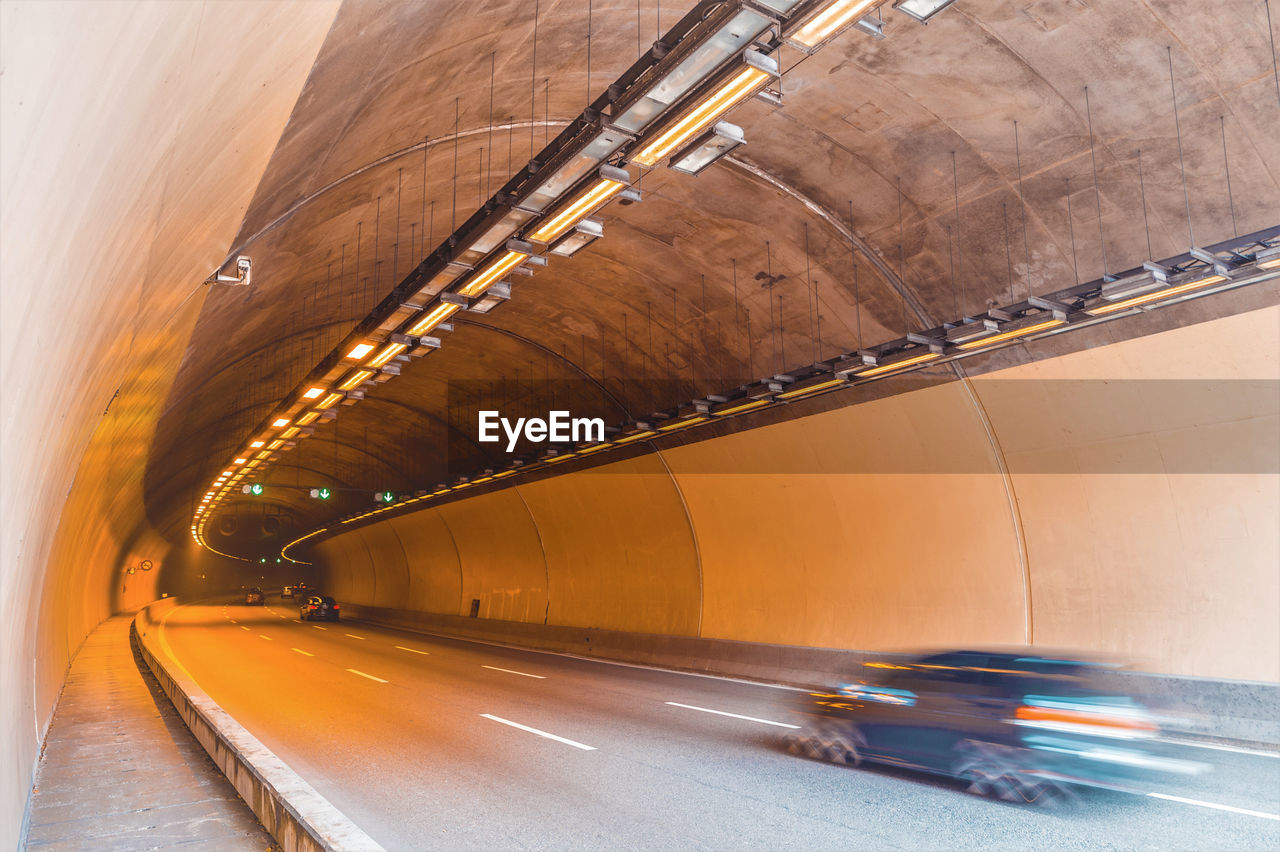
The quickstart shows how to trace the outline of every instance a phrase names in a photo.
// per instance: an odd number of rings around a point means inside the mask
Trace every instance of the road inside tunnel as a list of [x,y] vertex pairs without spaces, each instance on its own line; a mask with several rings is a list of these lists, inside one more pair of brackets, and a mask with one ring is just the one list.
[[840,766],[793,756],[783,737],[799,719],[790,709],[799,693],[791,688],[631,666],[413,633],[353,621],[302,623],[290,603],[272,595],[264,608],[234,602],[179,606],[167,618],[161,633],[174,655],[211,697],[365,831],[389,849],[510,847],[565,848],[599,844],[622,848],[814,848],[857,847],[1184,848],[1191,837],[1224,849],[1275,848],[1280,841],[1280,754],[1177,745],[1178,757],[1211,765],[1211,773],[1153,781],[1140,790],[1083,790],[1078,800],[1052,808],[1019,806],[969,795],[960,784],[904,770]]

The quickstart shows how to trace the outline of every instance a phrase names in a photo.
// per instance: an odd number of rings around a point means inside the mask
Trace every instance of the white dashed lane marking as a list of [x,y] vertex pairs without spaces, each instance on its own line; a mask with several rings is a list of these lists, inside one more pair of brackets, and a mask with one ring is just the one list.
[[545,676],[536,675],[508,669],[486,665],[482,665],[482,668],[513,674],[536,679],[546,679]]
[[756,722],[768,725],[792,729],[798,729],[800,726],[792,724],[784,723],[743,715],[717,710],[667,701],[667,705],[723,716],[744,720]]
[[403,646],[398,646],[398,645],[393,647],[397,648],[396,649],[413,653],[423,655],[429,655],[429,652]]
[[518,729],[586,751],[598,750],[594,747],[534,728],[489,714],[481,714],[482,717]]
[[295,647],[296,648],[291,648],[291,650],[302,655],[310,657],[314,657],[314,654]]
[[379,683],[388,683],[389,681],[354,669],[348,668],[346,671]]

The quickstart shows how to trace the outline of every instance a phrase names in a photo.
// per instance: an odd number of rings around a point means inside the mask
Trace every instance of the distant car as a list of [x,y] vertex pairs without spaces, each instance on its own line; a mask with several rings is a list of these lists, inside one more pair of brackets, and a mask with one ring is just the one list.
[[294,598],[299,599],[307,597],[311,592],[311,591],[305,582],[299,582],[292,587],[293,594]]
[[282,593],[281,591],[282,598],[288,599],[292,599],[294,595],[294,587],[286,585],[287,586],[282,587]]
[[299,615],[302,620],[328,620],[337,621],[340,617],[340,607],[331,596],[310,595],[300,606]]
[[265,596],[260,588],[255,587],[248,590],[245,595],[245,605],[265,605]]
[[805,723],[789,738],[792,752],[842,763],[879,762],[954,777],[968,783],[968,791],[1011,801],[1045,803],[1066,797],[1075,785],[1112,787],[1129,785],[1156,771],[1199,772],[1202,765],[1161,757],[1155,744],[1158,728],[1153,716],[1136,701],[1107,688],[1107,665],[1021,653],[955,651],[901,661],[865,663],[868,680],[845,684],[828,693],[810,693],[799,710]]

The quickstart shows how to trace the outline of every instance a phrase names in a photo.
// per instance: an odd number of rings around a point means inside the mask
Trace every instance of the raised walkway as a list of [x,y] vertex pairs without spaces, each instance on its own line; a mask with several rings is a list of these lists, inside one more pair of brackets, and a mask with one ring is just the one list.
[[131,614],[108,619],[88,636],[74,659],[48,733],[38,770],[25,848],[32,850],[143,850],[148,849],[273,850],[275,843],[192,735],[145,665],[140,665],[130,641]]

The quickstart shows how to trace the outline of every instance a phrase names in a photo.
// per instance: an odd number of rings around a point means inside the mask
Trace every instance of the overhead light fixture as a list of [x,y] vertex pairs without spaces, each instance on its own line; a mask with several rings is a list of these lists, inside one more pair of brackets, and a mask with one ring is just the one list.
[[894,4],[894,8],[922,23],[926,23],[935,15],[956,1],[954,0],[898,0]]
[[313,399],[317,398],[324,393],[324,388],[320,387],[312,387],[303,393],[303,398],[308,399]]
[[[508,240],[506,247],[506,252],[483,269],[457,291],[464,296],[475,296],[483,292],[486,288],[524,260],[528,259],[533,252],[533,248],[530,244],[516,240]],[[410,334],[421,333],[410,330]]]
[[746,142],[741,128],[726,121],[716,123],[711,129],[697,138],[682,150],[672,156],[670,168],[694,176],[725,155]]
[[579,221],[593,213],[619,192],[630,184],[630,175],[626,170],[610,166],[602,166],[599,171],[599,179],[584,193],[553,214],[537,228],[525,236],[531,240],[542,243],[550,243]]
[[857,371],[854,375],[855,378],[864,378],[883,374],[915,366],[935,360],[941,357],[942,353],[931,351],[923,354],[912,355],[874,367]]
[[776,398],[782,400],[789,400],[803,397],[847,384],[846,380],[842,377],[819,376],[815,379],[805,382],[799,383],[787,391],[777,394]]
[[1230,280],[1225,275],[1213,274],[1207,277],[1171,286],[1152,292],[1108,304],[1103,304],[1088,308],[1084,311],[1092,316],[1101,316],[1164,300]]
[[459,309],[459,305],[447,303],[440,303],[424,317],[408,329],[407,333],[411,336],[417,336],[425,334],[438,326]]
[[566,233],[551,244],[548,253],[566,257],[570,257],[603,235],[602,221],[592,218],[586,218],[578,222]]
[[510,299],[512,284],[508,281],[499,281],[490,285],[481,296],[469,305],[468,310],[478,313],[487,313],[498,304]]
[[631,160],[643,166],[653,166],[724,114],[778,76],[778,65],[776,60],[756,50],[748,49],[743,54],[741,68],[723,85],[671,124],[638,152]]
[[594,169],[608,159],[632,137],[616,128],[604,127],[576,153],[572,155],[536,188],[520,201],[516,212],[523,212],[523,218],[519,224],[526,222],[535,214],[543,211]]
[[292,438],[300,432],[300,427],[294,426],[284,430],[281,434],[282,439],[288,439]]
[[717,416],[726,416],[756,409],[772,404],[773,400],[770,396],[770,398],[765,398],[727,403],[720,407],[712,409],[712,413]]
[[238,465],[243,464],[247,461],[247,458],[240,457],[242,458],[234,458],[233,463]]
[[320,410],[327,409],[331,407],[344,397],[343,393],[332,392],[314,406]]
[[355,346],[347,355],[347,359],[361,359],[375,348],[375,344],[361,343]]
[[658,431],[664,433],[674,431],[699,424],[710,420],[705,416],[701,415],[682,419],[677,419],[658,427]]
[[344,381],[337,387],[343,391],[350,390],[361,384],[373,375],[373,371],[362,369],[354,372]]
[[1276,245],[1262,250],[1257,253],[1255,257],[1255,261],[1259,269],[1268,270],[1280,268],[1280,245]]
[[[704,39],[655,83],[640,91],[631,99],[622,101],[613,125],[632,133],[639,133],[675,103],[709,78],[736,54],[746,49],[774,22],[769,15],[749,7],[742,7],[735,12],[712,34]],[[764,4],[782,12],[790,11],[794,3],[786,0],[771,0]]]
[[255,449],[263,446],[265,441],[258,440],[251,442],[250,447]]
[[653,436],[659,433],[647,429],[613,440],[614,445],[621,445]]
[[855,23],[860,18],[882,5],[887,0],[835,0],[822,6],[818,11],[785,37],[787,41],[807,53],[811,53]]
[[366,366],[372,368],[380,368],[394,357],[407,348],[406,344],[400,343],[391,343],[386,346],[372,359],[366,363]]
[[277,418],[273,423],[273,428],[278,428],[283,427],[288,425],[290,421],[289,418]]
[[958,344],[958,348],[964,350],[971,350],[985,347],[1028,336],[1066,324],[1065,318],[1056,317],[1045,321],[1039,317],[1033,317],[1019,323],[1015,323],[1016,327],[1010,328],[994,335],[983,337]]

